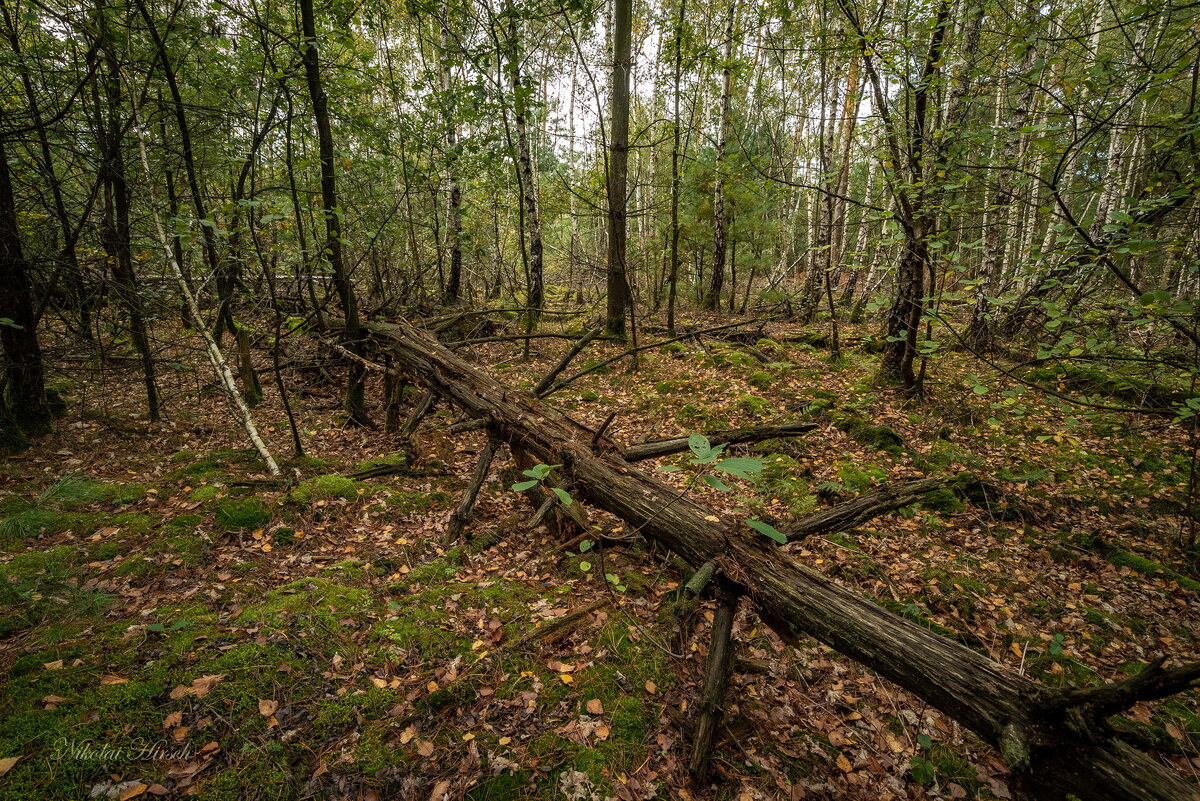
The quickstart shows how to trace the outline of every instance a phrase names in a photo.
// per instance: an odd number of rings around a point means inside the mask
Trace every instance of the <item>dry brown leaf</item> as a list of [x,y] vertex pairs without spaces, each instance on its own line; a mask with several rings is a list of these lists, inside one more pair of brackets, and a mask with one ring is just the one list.
[[58,670],[64,668],[64,663],[62,659],[58,659],[51,662],[44,663],[42,667],[46,670]]
[[836,760],[837,767],[844,772],[848,773],[852,771],[853,767],[850,761],[844,754],[839,754]]
[[260,714],[265,717],[270,717],[276,712],[279,706],[278,701],[271,699],[260,699],[258,702],[258,710]]
[[432,755],[434,751],[434,746],[432,742],[426,741],[421,741],[418,746],[418,754],[423,757],[428,757]]
[[149,789],[149,785],[142,783],[138,783],[129,786],[122,790],[118,796],[118,801],[126,801],[141,796]]
[[15,756],[17,757],[0,758],[0,777],[2,777],[12,769],[23,757],[21,756]]
[[101,686],[107,686],[121,684],[128,682],[129,679],[110,674],[102,677],[100,682]]
[[586,707],[588,713],[595,715],[600,715],[604,713],[603,705],[600,699],[592,699],[587,702]]

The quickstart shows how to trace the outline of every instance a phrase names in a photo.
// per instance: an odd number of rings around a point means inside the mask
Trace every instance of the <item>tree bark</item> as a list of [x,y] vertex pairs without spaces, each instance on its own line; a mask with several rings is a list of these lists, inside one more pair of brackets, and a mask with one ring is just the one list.
[[606,285],[606,332],[612,336],[622,338],[626,337],[626,314],[628,301],[627,252],[627,208],[628,200],[627,177],[629,142],[629,78],[631,66],[631,46],[632,0],[613,0],[613,46],[614,58],[611,77],[611,89],[609,155],[607,183],[608,204],[607,225],[608,239]]
[[17,429],[3,436],[0,452],[15,452],[24,449],[24,434],[41,435],[49,432],[51,415],[46,395],[43,359],[37,332],[32,290],[28,272],[29,268],[21,246],[16,205],[11,179],[6,142],[0,137],[0,338],[5,354],[3,407],[10,421],[0,421],[0,426],[15,425]]

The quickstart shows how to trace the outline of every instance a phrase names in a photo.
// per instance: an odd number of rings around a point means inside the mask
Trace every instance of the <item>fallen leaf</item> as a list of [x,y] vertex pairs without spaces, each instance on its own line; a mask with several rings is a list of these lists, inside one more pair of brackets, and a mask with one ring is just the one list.
[[853,768],[852,764],[844,754],[839,754],[836,760],[836,763],[839,769],[847,773],[851,772]]
[[171,699],[177,699],[189,695],[193,695],[198,698],[203,698],[218,684],[225,678],[225,674],[216,674],[203,676],[193,681],[190,686],[180,685],[174,688],[169,695]]
[[122,684],[128,682],[129,679],[113,675],[106,675],[101,678],[100,686],[106,686]]
[[587,702],[586,706],[587,712],[596,716],[604,713],[603,705],[600,699],[592,699]]
[[423,757],[428,757],[432,755],[434,751],[434,746],[432,742],[426,741],[421,741],[418,746],[418,754]]
[[401,733],[400,738],[401,744],[406,744],[415,738],[418,732],[415,727],[410,725]]
[[271,699],[260,699],[258,702],[258,710],[260,714],[265,717],[269,717],[275,713],[279,706],[278,701]]
[[8,772],[24,757],[20,756],[15,756],[17,757],[0,758],[0,778]]
[[652,680],[647,680],[645,683],[645,689],[648,693],[653,694],[657,694],[657,685]]
[[164,719],[163,726],[164,729],[168,729],[176,727],[182,722],[183,713],[180,711],[176,711],[171,713]]
[[118,801],[124,801],[141,796],[149,789],[149,785],[142,783],[138,783],[129,786],[122,790],[118,796]]
[[58,670],[64,668],[64,663],[62,659],[59,659],[54,661],[42,664],[45,670]]

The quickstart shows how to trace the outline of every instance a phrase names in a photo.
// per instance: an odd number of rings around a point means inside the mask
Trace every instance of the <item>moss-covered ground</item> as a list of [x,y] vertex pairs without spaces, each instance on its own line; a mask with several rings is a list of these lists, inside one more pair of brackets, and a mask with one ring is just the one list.
[[[129,422],[119,433],[90,413],[77,415],[0,474],[0,758],[21,757],[0,779],[0,799],[77,799],[106,793],[205,799],[394,798],[544,799],[681,798],[711,612],[707,601],[687,612],[676,596],[686,573],[647,544],[564,552],[553,528],[526,526],[531,510],[505,486],[506,453],[485,485],[469,543],[445,541],[446,522],[482,444],[480,434],[451,438],[443,408],[422,429],[413,454],[385,434],[346,428],[328,411],[335,394],[298,404],[307,457],[288,460],[286,481],[267,481],[222,409],[177,409],[188,423],[154,428],[138,418],[135,380],[104,415]],[[790,546],[796,557],[909,619],[1054,686],[1088,685],[1134,673],[1159,651],[1180,659],[1200,655],[1200,599],[1185,441],[1174,429],[1140,427],[1113,413],[1082,414],[1002,383],[986,386],[953,354],[936,365],[937,384],[923,403],[901,398],[874,380],[878,358],[864,346],[831,364],[818,341],[782,330],[753,345],[679,343],[646,353],[633,376],[621,364],[588,376],[554,397],[559,407],[591,426],[617,412],[609,434],[620,442],[721,427],[812,419],[821,426],[809,435],[739,449],[765,462],[757,482],[734,482],[733,492],[690,490],[713,508],[782,523],[903,478],[971,471],[986,488],[957,487],[855,529]],[[941,714],[814,641],[787,646],[745,606],[737,621],[738,657],[711,787],[687,789],[691,798],[1004,798],[1008,774],[993,753]],[[1194,692],[1137,709],[1118,725],[1181,767],[1200,752],[1200,718]],[[531,383],[560,355],[553,345],[524,362],[500,346],[479,356],[512,386]],[[289,435],[272,389],[257,413],[271,442],[285,456]],[[564,613],[591,604],[596,608],[559,640],[531,636]],[[592,522],[606,533],[625,536],[620,522],[592,510]],[[394,467],[371,479],[351,478],[356,471]],[[683,486],[687,471],[660,475]]]

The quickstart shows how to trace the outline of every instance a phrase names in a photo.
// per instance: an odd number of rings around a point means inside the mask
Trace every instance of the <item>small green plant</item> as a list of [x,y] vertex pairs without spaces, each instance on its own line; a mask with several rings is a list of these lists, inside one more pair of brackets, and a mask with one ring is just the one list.
[[[726,444],[713,445],[707,437],[699,433],[689,435],[688,446],[693,456],[686,463],[695,466],[692,481],[701,481],[711,488],[721,492],[732,491],[722,478],[707,472],[706,468],[722,472],[740,479],[754,482],[763,469],[763,461],[746,457],[733,457],[721,458],[726,448]],[[786,544],[787,537],[768,523],[752,518],[745,521],[750,528],[781,544]],[[686,469],[684,465],[664,465],[659,468],[664,472],[675,472]]]
[[918,743],[924,752],[913,756],[910,762],[910,772],[914,781],[923,786],[929,786],[934,782],[936,771],[936,765],[925,756],[933,746],[932,739],[926,734],[919,734],[917,738]]
[[[528,476],[528,480],[519,482],[512,485],[511,490],[518,492],[523,492],[544,483],[549,477],[553,470],[562,465],[554,465],[538,464],[526,470],[522,471],[522,475]],[[557,487],[549,486],[549,488],[563,505],[570,505],[574,501],[567,492]]]

